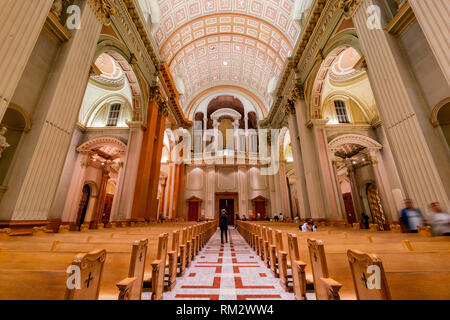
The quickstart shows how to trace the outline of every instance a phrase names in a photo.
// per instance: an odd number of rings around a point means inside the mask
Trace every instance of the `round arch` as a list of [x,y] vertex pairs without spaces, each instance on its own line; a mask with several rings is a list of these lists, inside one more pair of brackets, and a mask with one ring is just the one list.
[[376,150],[380,150],[384,147],[380,143],[369,137],[357,134],[344,134],[337,137],[331,141],[330,141],[328,145],[328,149],[333,151],[338,150],[340,146],[347,144],[354,144],[359,145],[371,149]]

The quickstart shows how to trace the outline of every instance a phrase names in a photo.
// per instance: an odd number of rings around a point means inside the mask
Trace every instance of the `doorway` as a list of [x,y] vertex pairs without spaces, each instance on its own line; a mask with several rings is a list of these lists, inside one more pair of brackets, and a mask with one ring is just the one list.
[[[265,220],[266,214],[267,199],[261,196],[259,196],[252,200],[253,208],[253,216],[252,218],[256,220],[261,221]],[[259,213],[259,217],[258,215]]]
[[352,224],[356,222],[357,221],[353,203],[352,194],[350,193],[345,193],[344,195],[343,193],[343,198],[345,209],[346,214],[347,218],[347,223]]
[[236,193],[216,193],[216,215],[218,222],[219,220],[220,214],[223,208],[227,211],[228,221],[228,225],[234,225],[235,223],[235,217],[237,212],[238,204],[238,194]]
[[188,216],[188,221],[198,221],[200,218],[200,211],[202,200],[194,196],[188,199],[187,200],[187,205],[188,213],[187,218]]
[[84,222],[86,215],[88,207],[91,194],[91,190],[88,184],[85,184],[82,191],[82,196],[80,201],[79,208],[77,216],[76,225],[76,230],[79,231]]

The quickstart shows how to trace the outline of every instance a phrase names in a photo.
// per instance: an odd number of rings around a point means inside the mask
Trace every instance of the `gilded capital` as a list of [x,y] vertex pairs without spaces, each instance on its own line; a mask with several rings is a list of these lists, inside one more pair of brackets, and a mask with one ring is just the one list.
[[296,111],[295,110],[295,101],[291,99],[288,99],[284,109],[285,113],[286,116],[293,115],[295,115]]
[[101,22],[105,25],[109,25],[111,23],[111,19],[117,12],[115,8],[111,5],[110,0],[89,0],[89,2],[96,13]]
[[338,4],[338,8],[342,9],[348,17],[349,16],[353,16],[353,15],[357,9],[361,2],[361,0],[339,0]]
[[305,99],[304,90],[303,86],[297,85],[295,85],[291,93],[291,97],[290,99],[295,102],[296,101],[300,100],[304,100]]

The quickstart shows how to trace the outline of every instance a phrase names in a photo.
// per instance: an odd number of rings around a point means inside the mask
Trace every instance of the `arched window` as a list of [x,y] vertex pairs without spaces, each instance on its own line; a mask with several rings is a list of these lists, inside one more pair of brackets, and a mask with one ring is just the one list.
[[111,127],[113,127],[117,126],[120,114],[121,106],[121,104],[112,104],[110,107],[109,114],[108,112],[108,117],[106,126]]
[[335,100],[334,102],[337,118],[339,123],[350,123],[349,119],[345,102],[341,100]]

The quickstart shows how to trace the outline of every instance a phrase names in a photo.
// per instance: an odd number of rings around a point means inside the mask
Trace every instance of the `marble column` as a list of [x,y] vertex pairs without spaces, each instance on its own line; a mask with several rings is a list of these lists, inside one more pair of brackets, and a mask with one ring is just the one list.
[[336,185],[333,180],[331,161],[329,157],[327,135],[326,136],[325,126],[328,122],[328,120],[316,119],[318,120],[312,120],[311,123],[316,148],[317,158],[320,164],[321,170],[319,170],[321,181],[322,189],[327,200],[325,203],[325,207],[329,218],[342,218],[342,214],[336,197],[337,190],[336,189]]
[[269,182],[270,200],[271,211],[269,215],[272,219],[275,215],[279,215],[280,211],[279,204],[279,200],[277,197],[276,189],[275,186],[276,182],[275,175],[269,175],[268,178]]
[[[377,5],[383,9],[382,3],[378,0],[366,0],[361,2],[354,15],[353,19],[368,65],[368,75],[375,98],[394,156],[407,196],[413,199],[416,205],[425,210],[430,202],[439,201],[445,209],[450,207],[449,197],[450,191],[450,174],[448,168],[448,158],[445,165],[441,156],[449,153],[437,141],[430,122],[423,114],[426,108],[424,99],[417,89],[417,85],[411,74],[407,61],[400,48],[396,38],[383,29],[370,29],[367,25],[367,14],[369,6]],[[380,17],[382,26],[390,21],[386,14],[383,10]],[[430,144],[434,145],[431,150]]]
[[[42,93],[39,104],[36,108],[38,122],[43,124],[34,130],[35,144],[31,136],[27,137],[29,143],[26,147],[33,149],[31,159],[19,167],[16,178],[17,184],[11,187],[5,195],[0,206],[0,211],[11,215],[11,220],[46,220],[50,210],[60,178],[78,114],[87,85],[90,67],[102,26],[102,21],[96,10],[92,7],[90,1],[80,2],[82,28],[72,31],[72,37],[62,48],[54,65],[54,69]],[[30,6],[29,11],[33,11]],[[33,134],[32,130],[29,135]]]
[[301,92],[300,98],[295,101],[295,107],[298,132],[299,132],[301,153],[303,157],[303,164],[305,175],[308,196],[311,214],[311,218],[325,218],[329,215],[327,215],[325,203],[329,201],[326,197],[321,185],[321,181],[320,170],[324,170],[320,166],[320,161],[317,156],[316,147],[314,141],[314,133],[306,124],[306,108],[307,108],[302,89],[298,88]]
[[238,176],[238,180],[239,200],[238,211],[241,217],[244,215],[248,217],[248,188],[247,184],[248,182],[247,177],[248,173],[247,168],[246,166],[238,166],[237,171]]
[[0,79],[0,123],[3,118],[10,101],[21,78],[25,68],[45,22],[54,0],[15,0],[11,1],[2,1],[0,15],[0,41],[1,45],[0,50],[0,69],[3,75]]
[[287,185],[286,172],[285,164],[280,162],[279,167],[278,180],[280,188],[280,194],[281,206],[283,214],[285,217],[289,217],[293,218],[291,212],[288,187]]
[[124,174],[123,184],[119,187],[119,192],[115,194],[119,203],[115,216],[118,219],[130,219],[132,210],[133,199],[138,173],[139,162],[140,154],[144,131],[142,122],[129,122],[128,125],[130,129],[128,142],[126,159],[123,170]]
[[450,50],[450,25],[449,21],[450,11],[450,2],[447,0],[409,0],[410,5],[425,36],[428,41],[438,63],[439,64],[448,84],[450,85],[450,58],[449,54]]
[[89,154],[78,154],[77,161],[75,162],[75,166],[73,174],[71,179],[71,183],[67,193],[63,211],[61,217],[62,222],[75,222],[76,220],[81,197],[86,175],[87,168],[89,167]]
[[176,165],[174,163],[170,163],[169,166],[169,179],[170,183],[168,184],[166,201],[165,206],[165,215],[170,218],[174,218],[172,214],[173,200],[175,181],[175,169]]
[[[180,164],[179,181],[179,186],[177,194],[177,198],[176,200],[178,203],[177,218],[183,218],[184,216],[184,203],[185,177],[185,173],[186,165],[183,163]],[[201,208],[198,209],[201,210]]]
[[345,163],[347,171],[347,176],[349,180],[350,186],[351,187],[352,199],[354,207],[357,220],[360,221],[361,217],[361,213],[363,212],[360,195],[356,181],[355,176],[355,169],[351,160],[346,160]]
[[292,107],[288,106],[288,111],[286,115],[288,122],[289,129],[294,163],[294,168],[296,180],[296,191],[295,198],[297,198],[300,208],[300,218],[306,218],[311,217],[310,207],[308,198],[305,175],[303,165],[303,161],[300,146],[298,130],[295,115],[295,108],[293,105]]
[[216,178],[215,171],[215,167],[214,165],[210,165],[206,167],[205,172],[205,178],[206,182],[205,189],[205,216],[208,218],[212,219],[216,218],[214,209],[215,207],[215,182]]

